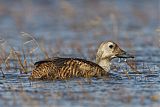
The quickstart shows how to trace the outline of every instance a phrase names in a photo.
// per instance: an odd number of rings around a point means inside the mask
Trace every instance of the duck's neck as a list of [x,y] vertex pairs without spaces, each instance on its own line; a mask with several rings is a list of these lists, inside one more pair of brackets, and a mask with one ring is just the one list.
[[109,60],[103,59],[104,60],[100,60],[100,61],[96,63],[100,66],[107,72],[110,70],[110,64],[111,64]]

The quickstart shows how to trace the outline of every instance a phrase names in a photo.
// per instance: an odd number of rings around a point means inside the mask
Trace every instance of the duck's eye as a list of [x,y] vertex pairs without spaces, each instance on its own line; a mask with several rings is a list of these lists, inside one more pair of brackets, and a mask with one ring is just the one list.
[[113,47],[113,45],[109,45],[109,48],[112,49]]

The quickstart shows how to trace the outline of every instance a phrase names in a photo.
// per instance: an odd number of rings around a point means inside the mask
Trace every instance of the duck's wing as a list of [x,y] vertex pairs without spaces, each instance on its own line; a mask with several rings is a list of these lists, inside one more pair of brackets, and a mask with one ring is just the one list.
[[49,78],[48,77],[49,72],[53,71],[57,71],[58,70],[57,67],[54,62],[57,60],[55,59],[60,59],[56,57],[56,58],[51,59],[51,58],[43,60],[36,62],[35,61],[34,68],[35,69],[33,69],[31,74],[29,78],[31,80],[37,80],[45,78]]
[[34,65],[36,67],[37,67],[42,64],[45,63],[49,62],[53,62],[55,60],[60,58],[58,57],[53,57],[55,58],[50,58],[39,61],[35,62]]
[[[96,63],[83,59],[76,58],[72,59],[67,63],[72,66],[70,67],[74,70],[75,68],[75,72],[79,74],[81,75],[79,76],[86,77],[101,76],[105,74],[106,73],[104,69],[97,64]],[[73,74],[75,74],[74,72]],[[75,76],[77,76],[76,74]]]
[[93,62],[83,59],[77,58],[59,58],[53,61],[58,68],[60,68],[59,71],[59,75],[57,75],[61,78],[77,77],[86,77],[101,76],[106,74],[105,70],[97,64]]
[[[34,75],[39,78],[46,76],[53,76],[57,78],[61,78],[74,77],[89,77],[103,75],[101,74],[105,73],[104,69],[95,63],[93,62],[82,59],[76,58],[61,58],[57,57],[55,58],[49,59],[36,62],[35,64],[35,68],[32,72],[32,76],[34,79]],[[38,73],[38,77],[37,75]]]

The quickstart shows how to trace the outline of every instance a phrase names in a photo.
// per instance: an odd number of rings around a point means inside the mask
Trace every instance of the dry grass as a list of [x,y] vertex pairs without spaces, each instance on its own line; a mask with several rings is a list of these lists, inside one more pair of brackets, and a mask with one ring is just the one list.
[[[47,51],[46,53],[45,47],[40,46],[38,42],[37,42],[33,36],[27,33],[22,32],[21,35],[23,38],[24,39],[28,40],[23,43],[23,47],[22,46],[21,50],[16,50],[12,47],[10,46],[9,45],[10,49],[8,53],[7,51],[4,47],[9,44],[5,44],[5,46],[1,46],[1,63],[0,63],[1,65],[5,65],[5,70],[9,70],[13,68],[18,68],[15,66],[18,66],[20,71],[20,73],[25,73],[29,72],[30,68],[33,67],[34,59],[33,60],[33,55],[35,55],[34,52],[38,49],[40,49],[42,53],[44,53],[45,58],[48,58],[49,57]],[[24,48],[26,44],[33,44],[33,46],[29,48]],[[13,62],[14,59],[14,62],[18,62],[17,63],[16,65],[11,67],[11,66]],[[40,56],[38,55],[35,56],[38,57]],[[30,61],[29,61],[26,59],[30,59]],[[2,43],[1,45],[3,45]],[[40,58],[36,58],[38,59]]]

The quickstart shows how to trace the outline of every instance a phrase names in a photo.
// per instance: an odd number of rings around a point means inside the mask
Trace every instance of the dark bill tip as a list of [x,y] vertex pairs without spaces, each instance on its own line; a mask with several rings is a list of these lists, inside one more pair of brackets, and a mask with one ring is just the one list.
[[129,54],[125,52],[126,53],[120,54],[122,55],[117,55],[118,58],[134,58],[134,56]]

